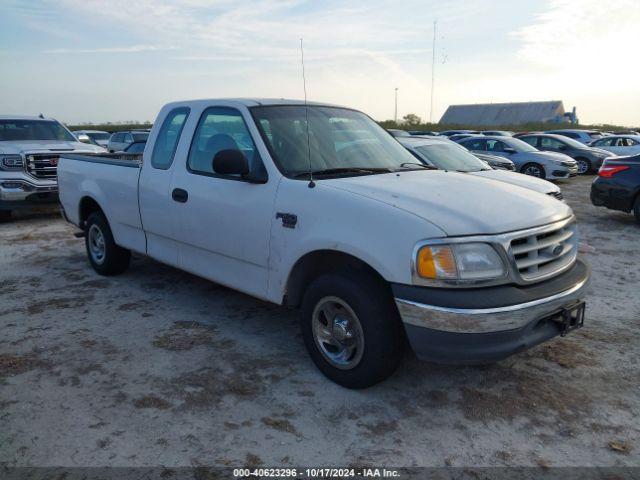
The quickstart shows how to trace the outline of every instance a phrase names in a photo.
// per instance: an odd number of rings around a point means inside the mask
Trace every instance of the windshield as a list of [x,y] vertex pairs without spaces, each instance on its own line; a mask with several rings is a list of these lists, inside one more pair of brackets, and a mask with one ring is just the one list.
[[49,120],[17,120],[0,120],[0,141],[44,140],[59,140],[77,142],[76,138],[60,124],[58,122]]
[[149,133],[145,132],[133,132],[132,135],[135,143],[136,142],[141,141],[145,141],[148,139]]
[[414,147],[417,152],[429,162],[438,168],[444,170],[450,170],[464,172],[472,172],[484,170],[489,170],[486,164],[470,153],[458,146],[443,143],[441,144],[431,144]]
[[[287,176],[296,177],[310,170],[317,171],[332,169],[386,169],[395,170],[403,167],[404,163],[417,163],[412,155],[377,124],[363,113],[342,108],[311,106],[307,107],[297,106],[276,106],[252,107],[251,112],[264,140],[280,170]],[[307,136],[306,119],[308,115],[309,136]]]
[[85,133],[93,140],[108,140],[110,137],[112,135],[106,132],[102,133],[97,133],[92,132],[88,133]]
[[554,138],[574,148],[579,149],[583,149],[587,148],[586,145],[578,141],[568,137],[566,137],[563,135],[557,134]]
[[515,138],[508,138],[503,138],[499,139],[507,145],[515,149],[519,152],[532,152],[539,151],[535,147],[519,139]]

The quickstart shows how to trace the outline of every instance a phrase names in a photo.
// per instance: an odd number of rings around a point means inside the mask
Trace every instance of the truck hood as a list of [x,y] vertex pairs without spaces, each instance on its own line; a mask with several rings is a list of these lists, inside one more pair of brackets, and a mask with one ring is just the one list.
[[504,170],[483,170],[485,171],[471,172],[469,174],[476,176],[504,182],[523,187],[544,194],[559,192],[560,188],[549,181],[523,174]]
[[565,204],[545,195],[540,195],[520,186],[462,173],[430,170],[388,174],[370,175],[317,181],[320,185],[345,191],[381,202],[413,214],[437,226],[449,236],[485,234],[495,234],[535,227],[564,219],[572,215],[572,210]]
[[73,151],[89,153],[104,153],[105,150],[101,147],[72,141],[31,140],[24,140],[22,141],[4,141],[0,142],[0,153],[9,154],[19,154],[27,152],[40,152]]

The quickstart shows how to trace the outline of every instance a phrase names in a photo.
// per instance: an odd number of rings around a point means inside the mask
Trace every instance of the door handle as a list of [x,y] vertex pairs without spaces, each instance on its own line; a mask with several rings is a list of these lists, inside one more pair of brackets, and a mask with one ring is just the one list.
[[184,203],[186,203],[188,199],[188,193],[185,189],[175,188],[172,192],[172,199],[177,202]]

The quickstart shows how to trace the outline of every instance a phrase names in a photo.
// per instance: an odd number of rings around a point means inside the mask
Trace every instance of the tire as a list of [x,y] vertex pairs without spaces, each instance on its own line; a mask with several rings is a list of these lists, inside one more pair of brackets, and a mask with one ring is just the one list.
[[578,167],[578,175],[584,175],[589,173],[592,172],[592,167],[591,162],[587,159],[579,157],[575,159],[577,163]]
[[86,222],[85,229],[85,244],[88,258],[91,265],[96,272],[101,275],[107,276],[120,274],[128,268],[131,254],[129,250],[119,247],[115,242],[110,227],[106,218],[102,212],[93,212],[89,216]]
[[640,195],[638,195],[634,203],[633,209],[633,213],[637,222],[640,223]]
[[12,217],[12,213],[11,210],[0,210],[0,223],[7,222],[9,222],[10,221]]
[[535,163],[527,163],[521,168],[520,172],[527,175],[533,176],[538,178],[545,179],[546,177],[546,173],[544,168],[542,165]]
[[[367,388],[389,377],[398,368],[404,349],[404,333],[397,308],[386,286],[370,274],[345,272],[341,273],[324,274],[313,281],[306,290],[302,303],[301,318],[303,338],[307,349],[316,366],[327,378],[344,387],[352,389]],[[339,349],[349,350],[349,345],[353,350],[340,357]],[[336,345],[331,345],[323,341],[329,336]],[[334,312],[334,322],[329,321],[332,313],[326,314],[327,310]],[[322,329],[325,325],[333,328]]]

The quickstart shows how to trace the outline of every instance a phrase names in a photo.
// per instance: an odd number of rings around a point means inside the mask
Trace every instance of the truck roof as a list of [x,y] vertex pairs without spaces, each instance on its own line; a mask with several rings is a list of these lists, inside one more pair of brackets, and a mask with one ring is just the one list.
[[[305,105],[305,100],[300,100],[277,98],[212,98],[208,99],[197,99],[171,102],[169,105],[194,105],[214,103],[222,103],[231,106],[240,106],[251,107],[255,106],[288,105]],[[342,107],[339,105],[320,102],[307,101],[307,105],[335,107]]]

